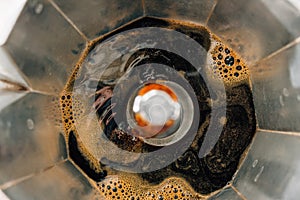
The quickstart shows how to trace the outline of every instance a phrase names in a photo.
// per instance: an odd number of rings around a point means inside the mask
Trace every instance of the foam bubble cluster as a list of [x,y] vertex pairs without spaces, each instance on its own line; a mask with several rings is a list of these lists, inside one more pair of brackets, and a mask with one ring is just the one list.
[[190,187],[190,186],[185,183],[181,179],[177,178],[169,178],[167,179],[159,185],[154,185],[156,186],[144,184],[132,177],[121,176],[120,175],[116,176],[112,176],[108,177],[102,182],[97,184],[102,197],[103,195],[107,200],[114,199],[142,200],[146,199],[153,200],[159,200],[180,199],[184,200],[193,199],[204,199],[202,196],[194,192]]
[[65,126],[65,129],[68,130],[74,125],[76,119],[83,115],[84,111],[84,107],[81,101],[80,102],[77,98],[75,99],[73,98],[72,93],[67,92],[63,92],[61,96],[60,103],[62,112],[62,116],[63,122]]
[[[110,175],[100,182],[96,183],[101,196],[108,200],[113,199],[121,199],[138,200],[151,199],[155,200],[178,199],[203,199],[203,197],[194,191],[183,179],[179,178],[172,177],[167,179],[158,185],[151,185],[141,180],[141,178],[132,174],[128,175],[123,175]],[[62,113],[62,120],[64,124],[66,134],[66,138],[68,141],[69,134],[68,134],[71,130],[76,135],[76,131],[74,130],[75,120],[79,118],[84,115],[84,109],[82,103],[77,100],[73,97],[71,93],[67,92],[62,92],[60,100],[61,109]],[[98,161],[91,155],[89,153],[78,137],[77,136],[78,148],[82,154],[86,157],[89,162],[90,167],[96,172],[100,172],[102,170],[100,166]]]
[[249,71],[246,65],[241,59],[233,50],[222,43],[220,41],[218,38],[214,38],[209,56],[208,63],[209,67],[211,67],[213,75],[213,77],[220,79],[227,85],[234,85],[238,83],[240,84],[243,80],[248,80],[249,76]]
[[76,136],[77,140],[77,147],[80,152],[83,156],[85,156],[86,160],[89,164],[90,168],[94,170],[97,173],[101,172],[102,170],[100,163],[87,149],[78,136],[75,127],[75,121],[80,119],[84,114],[84,109],[85,111],[83,104],[80,100],[80,99],[76,97],[75,99],[71,92],[63,91],[61,94],[60,101],[60,105],[62,113],[62,121],[64,125],[66,142],[67,140],[68,142],[70,130]]
[[59,97],[52,97],[51,101],[50,106],[48,105],[44,107],[45,112],[44,113],[44,117],[48,120],[52,122],[55,126],[60,128],[62,126],[61,109],[59,99]]

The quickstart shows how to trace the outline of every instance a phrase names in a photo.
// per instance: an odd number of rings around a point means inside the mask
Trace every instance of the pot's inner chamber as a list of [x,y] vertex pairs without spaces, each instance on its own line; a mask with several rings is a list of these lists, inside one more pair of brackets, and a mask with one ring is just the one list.
[[108,199],[152,199],[187,199],[200,198],[221,188],[231,181],[256,130],[256,121],[248,69],[242,58],[205,27],[187,22],[146,17],[130,23],[108,35],[99,38],[91,43],[76,66],[61,96],[61,103],[66,142],[69,156],[79,169],[95,184],[102,195]]

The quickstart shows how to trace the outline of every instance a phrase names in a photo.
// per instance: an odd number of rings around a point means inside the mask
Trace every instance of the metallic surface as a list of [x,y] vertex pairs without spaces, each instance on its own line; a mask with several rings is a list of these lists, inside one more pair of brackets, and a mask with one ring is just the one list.
[[29,0],[19,18],[6,44],[0,47],[4,51],[8,53],[17,67],[17,71],[28,85],[28,91],[9,91],[0,79],[0,99],[1,105],[5,102],[6,106],[0,110],[0,188],[12,199],[97,199],[97,192],[66,159],[63,142],[59,142],[59,133],[63,131],[52,118],[46,117],[56,113],[51,102],[55,100],[65,83],[87,42],[97,36],[108,32],[131,20],[143,15],[188,20],[207,25],[213,32],[224,40],[248,62],[251,71],[255,106],[259,130],[233,182],[227,188],[208,199],[299,199],[300,168],[299,164],[300,126],[300,86],[295,77],[299,77],[300,47],[300,11],[288,1],[270,0],[214,0],[168,1],[161,2],[156,0],[130,1],[115,0],[109,4],[105,1],[90,1]]

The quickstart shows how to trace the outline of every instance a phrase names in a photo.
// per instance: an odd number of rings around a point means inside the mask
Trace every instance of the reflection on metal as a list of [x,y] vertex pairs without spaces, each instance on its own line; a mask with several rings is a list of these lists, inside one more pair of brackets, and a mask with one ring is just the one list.
[[[5,82],[7,82],[7,84],[16,85],[16,86],[19,85],[21,87],[28,87],[28,85],[26,81],[25,82],[24,77],[20,72],[20,70],[13,59],[10,55],[6,48],[2,47],[0,47],[0,81]],[[0,87],[1,89],[1,85]]]
[[14,0],[10,1],[0,1],[0,46],[4,44],[6,41],[12,29],[26,2],[26,0]]
[[9,200],[9,199],[5,194],[5,192],[4,194],[2,190],[0,190],[0,200]]
[[0,91],[3,92],[7,91],[14,92],[25,92],[30,90],[25,86],[21,84],[13,82],[9,80],[4,78],[3,76],[2,78],[0,73]]
[[4,108],[17,100],[26,94],[29,90],[28,86],[26,82],[20,74],[18,70],[18,68],[10,56],[4,48],[0,47],[0,111]]
[[[292,86],[295,88],[300,89],[300,59],[299,61],[300,55],[300,36],[297,40],[298,44],[294,44],[296,45],[294,50],[294,54],[292,56],[289,68],[290,77]],[[300,22],[300,19],[299,20]]]
[[259,178],[263,172],[264,170],[264,166],[262,166],[259,171],[257,175],[255,176],[254,181],[255,182],[257,182]]
[[[152,87],[143,92],[139,91],[138,95],[134,99],[132,110],[134,113],[134,117],[137,124],[146,133],[148,138],[153,137],[157,134],[163,134],[174,126],[178,126],[180,122],[181,108],[180,104],[178,102],[176,94],[169,94],[168,90],[173,93],[170,89],[165,86],[161,85],[155,84],[155,86],[151,85],[151,84],[140,90],[142,90],[148,87]],[[155,88],[156,85],[160,87]],[[164,87],[168,88],[164,90]]]

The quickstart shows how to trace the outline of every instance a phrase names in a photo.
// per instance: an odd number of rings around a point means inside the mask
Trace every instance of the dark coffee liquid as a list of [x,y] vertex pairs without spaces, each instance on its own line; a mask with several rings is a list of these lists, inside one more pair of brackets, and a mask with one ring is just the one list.
[[[256,130],[255,114],[248,68],[239,56],[205,28],[201,26],[179,21],[151,18],[143,18],[96,40],[87,50],[75,69],[61,96],[61,103],[63,120],[65,127],[65,137],[70,158],[75,162],[79,169],[89,177],[90,181],[95,182],[100,193],[107,199],[128,199],[132,197],[136,199],[199,199],[210,193],[222,188],[231,180],[239,165],[240,160],[251,141]],[[128,104],[136,88],[148,82],[158,81],[173,82],[182,86],[189,96],[194,107],[193,119],[182,139],[173,144],[157,146],[147,142],[142,138],[136,137],[128,119]],[[146,156],[164,149],[168,150],[153,157]],[[154,170],[148,170],[153,166],[163,166]],[[197,44],[198,48],[188,44]],[[156,29],[160,31],[151,32]]]

